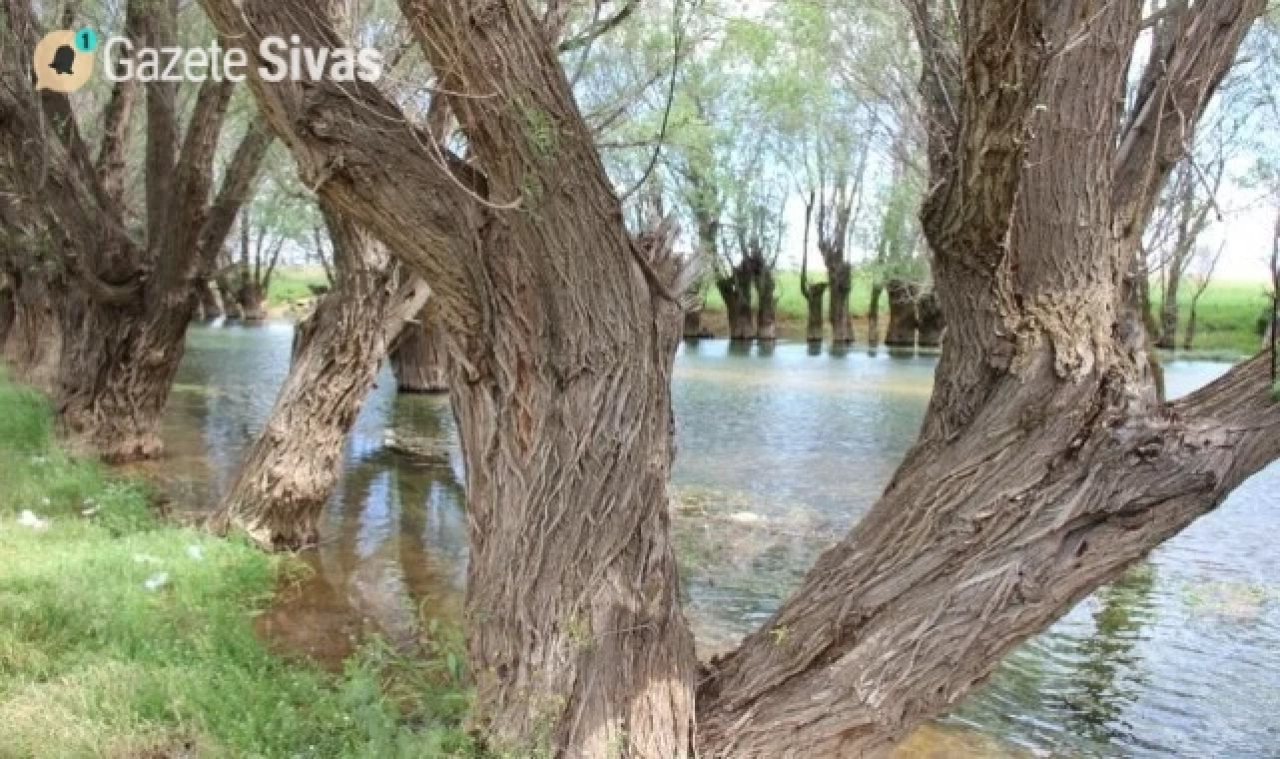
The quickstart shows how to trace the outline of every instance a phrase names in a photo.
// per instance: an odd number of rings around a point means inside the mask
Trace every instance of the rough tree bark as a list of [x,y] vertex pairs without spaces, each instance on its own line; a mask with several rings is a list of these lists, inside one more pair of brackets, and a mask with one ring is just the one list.
[[762,262],[758,266],[754,282],[758,300],[756,318],[756,336],[758,340],[766,342],[777,341],[777,305],[776,282],[771,267]]
[[828,266],[830,305],[830,320],[832,328],[833,345],[846,345],[854,342],[854,334],[849,306],[852,289],[852,266],[842,260]]
[[801,291],[807,305],[807,319],[806,339],[809,344],[823,343],[825,334],[824,319],[824,298],[829,285],[825,282],[810,284],[802,284]]
[[940,304],[936,291],[930,290],[925,292],[916,299],[915,308],[917,320],[917,346],[935,348],[941,346],[945,327],[945,316]]
[[[210,205],[212,163],[234,84],[210,79],[199,88],[185,135],[179,135],[175,84],[158,82],[145,85],[147,128],[145,164],[146,243],[133,239],[123,215],[122,188],[127,125],[137,87],[115,87],[104,112],[104,137],[99,157],[94,161],[65,96],[32,90],[29,55],[41,33],[27,0],[4,0],[2,8],[17,44],[5,47],[0,92],[0,145],[19,172],[21,188],[40,209],[57,238],[59,273],[68,283],[53,294],[63,337],[56,392],[60,427],[72,446],[116,462],[152,456],[160,452],[159,420],[183,351],[185,331],[195,311],[195,283],[205,258],[221,247],[271,139],[264,129],[251,127],[234,155],[221,188]],[[139,43],[158,47],[177,38],[170,6],[136,2],[127,5],[126,32]],[[43,161],[21,160],[35,152]]]
[[448,393],[448,359],[446,343],[447,337],[439,318],[429,303],[402,331],[391,353],[391,364],[399,392],[406,393]]
[[897,279],[892,279],[887,284],[889,303],[889,324],[885,338],[885,345],[891,347],[903,347],[912,348],[916,346],[918,322],[916,306],[916,288],[913,284]]
[[755,320],[752,304],[753,275],[745,264],[739,263],[725,276],[717,278],[716,285],[724,303],[730,329],[730,340],[735,341],[748,341],[755,338]]
[[[252,82],[255,93],[314,188],[343,213],[362,221],[430,283],[450,334],[455,407],[463,442],[472,546],[467,599],[470,659],[477,684],[475,720],[496,750],[578,756],[709,757],[872,756],[959,698],[1011,648],[1224,498],[1239,482],[1280,455],[1280,407],[1270,396],[1266,355],[1237,368],[1204,390],[1170,406],[1155,401],[1117,304],[1125,250],[1184,135],[1173,126],[1197,115],[1262,4],[1256,0],[1196,3],[1178,26],[1182,36],[1119,142],[1116,103],[1140,23],[1141,4],[1073,0],[1053,5],[1011,0],[967,0],[956,11],[965,50],[951,52],[922,12],[924,60],[951,59],[925,77],[924,88],[949,95],[931,101],[933,189],[923,214],[949,334],[921,439],[878,504],[844,541],[823,556],[801,587],[764,628],[701,673],[695,720],[693,649],[680,612],[664,491],[671,464],[670,374],[685,286],[669,256],[670,232],[634,243],[550,45],[524,1],[401,3],[470,143],[466,164],[432,148],[371,85]],[[223,34],[254,44],[262,35],[298,33],[312,48],[341,43],[314,1],[201,0]]]
[[326,208],[326,221],[334,243],[335,287],[320,300],[312,314],[298,324],[292,365],[264,429],[255,441],[219,507],[212,526],[218,531],[240,530],[267,549],[297,549],[317,542],[319,517],[337,482],[344,443],[370,390],[389,347],[406,324],[425,305],[429,291],[424,283],[407,275],[366,233]]

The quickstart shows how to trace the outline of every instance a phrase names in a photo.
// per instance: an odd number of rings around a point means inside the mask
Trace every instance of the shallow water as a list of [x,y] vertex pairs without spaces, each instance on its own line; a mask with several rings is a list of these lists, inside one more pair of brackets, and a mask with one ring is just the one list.
[[[1273,568],[1280,552],[1272,536],[1280,532],[1280,467],[1273,467],[1244,485],[1222,507],[1155,552],[1148,562],[1080,604],[1057,624],[1013,653],[985,686],[939,724],[918,733],[901,752],[904,756],[1103,756],[1280,757],[1280,583]],[[916,432],[928,398],[935,359],[858,353],[810,355],[803,345],[741,351],[720,341],[681,350],[674,387],[678,425],[676,542],[682,558],[690,614],[703,652],[721,649],[764,620],[821,549],[845,530],[872,504]],[[466,528],[456,430],[445,399],[396,396],[390,376],[383,375],[349,442],[343,480],[326,513],[325,544],[306,556],[316,571],[258,622],[273,643],[335,664],[370,630],[406,646],[420,636],[422,619],[456,617],[466,568]],[[243,449],[264,420],[288,366],[291,326],[272,324],[258,328],[194,328],[166,423],[167,459],[147,467],[180,505],[204,509],[226,483]],[[1172,394],[1188,392],[1227,370],[1223,364],[1179,362],[1166,370]]]

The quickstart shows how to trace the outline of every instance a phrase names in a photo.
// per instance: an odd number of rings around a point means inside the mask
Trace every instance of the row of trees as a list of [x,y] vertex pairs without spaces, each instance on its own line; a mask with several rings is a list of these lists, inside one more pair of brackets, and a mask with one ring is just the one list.
[[[1014,645],[1219,503],[1238,483],[1280,455],[1280,410],[1265,353],[1176,404],[1156,393],[1148,362],[1140,276],[1135,276],[1162,195],[1250,32],[1264,1],[1169,2],[781,3],[757,16],[728,16],[712,3],[403,1],[362,14],[331,0],[199,0],[223,46],[297,35],[303,47],[375,44],[388,51],[393,76],[382,82],[279,81],[123,84],[95,96],[102,104],[84,128],[66,97],[34,90],[30,50],[46,28],[28,0],[0,0],[14,43],[0,48],[0,254],[13,297],[0,311],[8,358],[57,398],[63,430],[83,447],[114,461],[159,452],[157,425],[206,282],[222,255],[276,137],[324,221],[333,286],[298,329],[292,368],[265,428],[220,507],[218,525],[290,549],[316,541],[318,515],[336,480],[342,442],[389,351],[400,344],[441,345],[465,460],[471,557],[465,604],[476,723],[496,750],[574,756],[874,755],[956,701]],[[747,332],[768,335],[789,198],[803,198],[802,292],[820,340],[824,315],[837,344],[853,340],[848,298],[856,250],[869,250],[891,329],[905,341],[908,302],[916,331],[948,326],[933,397],[918,442],[873,510],[816,564],[784,607],[733,652],[706,663],[696,660],[669,534],[668,488],[673,449],[671,373],[677,343],[706,288],[708,270]],[[128,0],[122,28],[149,47],[176,43],[195,12],[170,0]],[[252,282],[270,277],[272,248],[243,243],[255,216],[240,221],[242,258],[257,249]],[[405,380],[423,364],[407,353],[394,362]],[[825,270],[825,282],[809,278],[811,240]],[[680,218],[697,249],[678,256]]]

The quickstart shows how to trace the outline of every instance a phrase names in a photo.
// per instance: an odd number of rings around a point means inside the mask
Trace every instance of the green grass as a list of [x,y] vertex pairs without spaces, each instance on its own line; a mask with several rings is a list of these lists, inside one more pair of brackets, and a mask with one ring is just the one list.
[[[1261,341],[1257,331],[1257,319],[1266,310],[1269,299],[1265,286],[1261,283],[1223,281],[1211,283],[1199,302],[1197,332],[1194,348],[1196,356],[1219,356],[1233,360],[1257,352]],[[800,292],[798,271],[778,271],[776,275],[779,299],[778,317],[785,336],[793,338],[801,335],[807,317],[807,305]],[[871,280],[866,273],[854,273],[850,305],[854,319],[866,318],[869,307]],[[723,301],[713,285],[706,290],[706,310],[713,315],[722,315],[724,311]],[[1190,311],[1191,287],[1183,287],[1180,293],[1181,323],[1184,330]],[[881,299],[881,319],[887,320],[888,296]],[[824,281],[825,275],[820,272],[813,277],[817,281]],[[1152,305],[1157,312],[1161,305],[1158,301]],[[1152,293],[1159,295],[1157,286]]]
[[273,273],[268,293],[268,302],[271,307],[291,304],[314,297],[309,286],[327,286],[327,282],[323,269],[318,266],[283,266],[277,268]]
[[[0,657],[0,757],[116,757],[197,755],[203,757],[462,757],[478,755],[472,742],[457,726],[468,705],[457,665],[445,666],[443,657],[400,657],[374,640],[351,659],[341,675],[329,674],[308,663],[271,654],[253,632],[252,615],[268,602],[282,575],[300,571],[297,562],[268,556],[246,545],[161,521],[151,510],[145,486],[113,477],[98,465],[68,458],[52,443],[49,408],[40,396],[6,382],[0,373]],[[23,525],[19,517],[27,509],[48,522],[44,530]],[[145,585],[163,573],[168,581],[153,591]]]

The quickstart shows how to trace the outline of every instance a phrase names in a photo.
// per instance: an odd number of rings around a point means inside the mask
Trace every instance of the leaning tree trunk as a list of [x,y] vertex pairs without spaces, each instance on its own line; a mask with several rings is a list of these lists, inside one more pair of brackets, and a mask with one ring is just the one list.
[[399,337],[391,354],[391,364],[399,392],[406,393],[448,393],[448,361],[445,331],[433,306],[429,304],[417,316],[417,320],[406,325]]
[[850,311],[850,300],[852,288],[852,267],[846,262],[840,262],[829,268],[830,296],[830,319],[834,345],[848,345],[855,340]]
[[758,340],[768,342],[777,341],[777,308],[776,281],[771,270],[766,266],[762,265],[755,278],[755,284],[758,301],[756,319],[756,336]]
[[869,300],[868,317],[868,340],[870,347],[875,348],[879,346],[881,337],[879,320],[880,312],[880,303],[885,286],[881,280],[875,279],[872,283]]
[[212,321],[220,319],[226,315],[219,292],[212,280],[201,280],[196,283],[197,294],[199,301],[201,318],[206,321]]
[[[1233,370],[1210,388],[1170,407],[1155,403],[1117,318],[1117,231],[1143,227],[1150,182],[1131,203],[1126,176],[1161,176],[1175,126],[1203,110],[1183,89],[1213,87],[1224,49],[1236,49],[1261,0],[1183,4],[1186,36],[1123,137],[1116,102],[1142,22],[1142,3],[964,1],[939,23],[959,30],[964,49],[947,56],[924,8],[923,61],[948,61],[923,82],[930,127],[931,191],[923,216],[949,332],[921,439],[883,497],[848,538],[822,557],[796,595],[738,649],[695,673],[692,642],[681,615],[666,499],[672,452],[670,378],[684,281],[667,255],[674,233],[633,245],[622,224],[623,215],[544,29],[524,1],[401,0],[468,142],[468,159],[443,162],[374,86],[358,83],[254,81],[254,91],[318,193],[367,223],[430,282],[450,330],[454,402],[466,460],[470,553],[466,615],[476,691],[474,720],[493,750],[516,755],[678,757],[876,756],[918,723],[948,707],[991,671],[1004,653],[1218,502],[1245,477],[1280,455],[1280,411],[1266,382],[1265,357]],[[268,34],[298,33],[303,46],[320,47],[338,37],[314,4],[296,0],[202,0],[222,34],[252,47]],[[473,164],[485,173],[465,194],[457,188]],[[698,680],[697,715],[688,698]]]
[[919,297],[916,302],[917,330],[917,346],[922,347],[937,348],[942,344],[943,334],[945,330],[945,316],[940,305],[936,291],[930,290]]
[[421,310],[430,291],[416,278],[403,283],[402,266],[393,263],[365,233],[331,213],[325,213],[334,244],[337,278],[333,290],[321,298],[312,314],[299,323],[291,368],[263,432],[259,435],[219,506],[213,525],[218,531],[240,530],[264,548],[293,550],[316,543],[322,510],[337,482],[344,443],[372,386],[389,345],[408,321]]
[[889,303],[889,323],[884,342],[887,347],[915,347],[919,323],[917,311],[915,286],[902,280],[893,279],[888,282],[886,287]]
[[802,287],[802,292],[808,307],[806,339],[809,344],[819,344],[823,342],[825,333],[824,324],[824,298],[828,287],[828,283],[819,283]]

